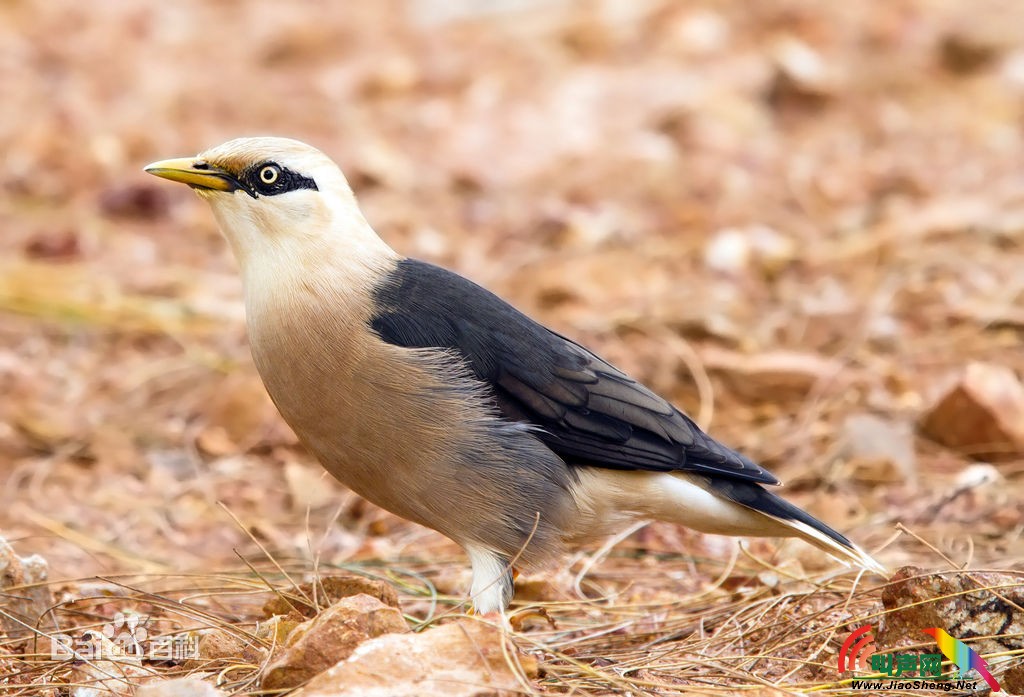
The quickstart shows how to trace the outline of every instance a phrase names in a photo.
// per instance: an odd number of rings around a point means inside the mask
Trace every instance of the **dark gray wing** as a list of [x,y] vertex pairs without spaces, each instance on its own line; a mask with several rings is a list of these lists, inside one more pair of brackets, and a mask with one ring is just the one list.
[[704,434],[690,418],[643,386],[581,346],[545,328],[487,290],[458,275],[425,262],[405,258],[375,291],[376,313],[370,324],[386,342],[405,347],[451,349],[462,355],[476,376],[492,388],[498,408],[506,418],[539,426],[538,437],[569,464],[631,470],[686,471],[776,485],[779,481],[763,468]]

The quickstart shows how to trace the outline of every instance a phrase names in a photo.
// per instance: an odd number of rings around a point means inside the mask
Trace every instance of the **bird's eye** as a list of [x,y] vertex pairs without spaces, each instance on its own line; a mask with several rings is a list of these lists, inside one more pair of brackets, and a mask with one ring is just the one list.
[[271,185],[277,182],[280,176],[280,171],[278,167],[271,165],[267,165],[260,170],[258,175],[260,182],[266,185]]
[[307,189],[318,190],[314,180],[297,173],[275,162],[267,160],[246,169],[239,175],[248,193],[254,197],[258,195],[267,196],[273,196],[286,193],[298,189]]

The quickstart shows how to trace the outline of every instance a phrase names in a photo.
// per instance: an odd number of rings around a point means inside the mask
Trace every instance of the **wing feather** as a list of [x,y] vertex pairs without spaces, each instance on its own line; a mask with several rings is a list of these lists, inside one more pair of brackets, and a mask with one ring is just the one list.
[[583,347],[543,327],[485,289],[456,274],[424,262],[405,259],[375,291],[376,311],[370,325],[384,341],[412,349],[434,347],[458,352],[476,376],[491,388],[497,407],[507,419],[535,424],[539,438],[570,464],[620,469],[693,472],[767,484],[779,483],[774,476],[745,457],[714,440],[678,409]]

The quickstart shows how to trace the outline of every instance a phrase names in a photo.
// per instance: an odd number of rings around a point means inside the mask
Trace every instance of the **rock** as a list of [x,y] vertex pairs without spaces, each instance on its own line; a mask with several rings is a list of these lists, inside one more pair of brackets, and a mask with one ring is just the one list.
[[973,489],[984,486],[1004,482],[1004,479],[997,469],[991,465],[983,463],[979,463],[967,467],[963,471],[959,473],[955,479],[955,485],[958,490],[964,490]]
[[334,488],[328,485],[330,475],[318,464],[301,462],[290,459],[284,463],[284,478],[292,505],[297,510],[316,509],[332,503],[337,504],[338,494]]
[[218,660],[235,662],[242,660],[251,663],[261,663],[265,658],[266,650],[254,642],[245,639],[238,634],[229,632],[222,629],[211,629],[204,632],[200,638],[198,644],[199,659],[196,663],[200,666],[209,666],[210,662]]
[[516,599],[521,602],[552,602],[563,601],[567,600],[566,586],[561,582],[549,574],[536,574],[527,576],[521,576],[516,579]]
[[[508,665],[501,630],[478,621],[464,620],[433,628],[420,633],[394,634],[372,640],[359,647],[351,657],[318,676],[297,693],[296,697],[493,697],[504,695],[522,694],[522,686]],[[508,647],[509,655],[515,656],[515,648]]]
[[787,36],[778,40],[773,48],[773,56],[780,70],[796,83],[811,88],[816,88],[827,82],[827,69],[826,64],[819,52],[805,42],[792,36]]
[[51,453],[59,451],[79,454],[82,450],[82,443],[87,441],[87,425],[81,414],[58,412],[41,404],[29,401],[15,404],[10,419],[10,423],[31,447],[45,453]]
[[169,208],[169,196],[164,188],[148,184],[129,184],[110,187],[102,192],[99,199],[99,206],[102,213],[110,217],[146,220],[153,220],[167,216]]
[[257,637],[264,639],[271,643],[275,647],[284,645],[289,634],[301,624],[298,618],[302,617],[296,612],[285,615],[276,615],[265,621],[260,622],[255,633]]
[[[882,603],[886,610],[876,640],[876,645],[890,652],[903,645],[920,644],[923,640],[922,629],[934,627],[944,628],[955,637],[963,640],[981,654],[1006,653],[1024,648],[1024,583],[1020,574],[981,572],[955,572],[929,574],[915,567],[900,568],[882,591]],[[999,678],[998,660],[988,661],[994,675]]]
[[264,690],[288,689],[298,686],[349,656],[366,640],[386,634],[408,632],[408,627],[400,611],[368,595],[360,593],[340,600],[309,621],[298,626],[289,636],[282,655],[267,666],[261,685]]
[[383,53],[367,64],[360,88],[364,97],[371,98],[398,95],[413,89],[422,79],[421,69],[415,59],[403,53]]
[[197,436],[197,444],[202,451],[213,456],[224,456],[246,451],[256,446],[273,443],[275,426],[280,418],[262,383],[257,375],[248,371],[237,371],[231,373],[209,388],[209,395],[203,406],[203,411],[206,422]]
[[681,17],[675,21],[670,29],[669,34],[679,49],[692,55],[707,55],[715,53],[726,47],[730,38],[730,25],[721,15],[706,9],[698,9]]
[[985,363],[970,363],[954,386],[940,398],[922,418],[920,428],[926,436],[967,456],[989,460],[1018,458],[1024,446],[1024,387],[1013,371],[1003,366]]
[[41,231],[34,234],[25,244],[23,248],[25,254],[28,258],[45,260],[51,262],[60,262],[77,260],[82,257],[81,239],[75,230],[66,228]]
[[795,258],[796,246],[792,240],[773,229],[762,225],[752,225],[744,228],[727,228],[716,232],[704,249],[704,262],[709,269],[733,275],[738,275],[748,270],[750,266],[755,265],[768,276],[776,272]]
[[736,274],[744,272],[749,265],[751,253],[750,245],[741,231],[733,229],[727,229],[718,232],[709,241],[704,250],[704,262],[709,269],[725,273]]
[[1024,666],[1015,666],[1007,671],[1000,679],[1000,686],[1005,694],[1012,695],[1017,695],[1024,694]]
[[353,574],[348,575],[324,576],[318,578],[316,590],[311,583],[300,584],[298,591],[287,591],[286,597],[276,596],[264,604],[263,609],[266,616],[285,615],[296,611],[307,617],[313,617],[319,609],[311,606],[307,599],[317,598],[321,607],[327,606],[343,598],[361,594],[368,595],[393,608],[400,609],[398,597],[394,587],[383,581]]
[[775,74],[767,96],[769,103],[777,107],[787,104],[812,108],[821,107],[842,90],[842,83],[836,70],[828,64],[817,50],[803,41],[793,36],[785,36],[776,41],[772,51],[775,67]]
[[994,62],[997,53],[995,49],[990,45],[973,41],[971,37],[956,33],[945,36],[940,43],[939,52],[943,66],[952,72],[965,74],[979,71]]
[[845,419],[842,428],[842,455],[850,461],[853,478],[873,483],[894,483],[912,481],[916,478],[916,460],[913,429],[909,423],[887,420],[871,414],[852,414]]
[[819,381],[838,387],[847,385],[849,381],[849,371],[841,362],[815,354],[780,350],[750,355],[709,346],[700,351],[700,356],[709,371],[721,375],[728,386],[738,397],[754,401],[769,401],[776,402],[804,399]]
[[195,678],[179,678],[140,685],[135,692],[135,697],[221,697],[225,694],[208,682]]
[[8,637],[16,640],[32,635],[31,627],[41,627],[40,618],[53,604],[50,588],[46,583],[48,575],[48,564],[41,556],[18,557],[11,546],[4,538],[0,536],[0,611],[0,627]]
[[980,72],[995,64],[1001,57],[1019,47],[1021,43],[1017,21],[1008,18],[1002,13],[971,12],[969,15],[958,18],[951,29],[942,36],[938,44],[938,54],[943,67],[953,73],[964,75]]
[[999,637],[1005,635],[1016,635],[1018,644],[1024,646],[1024,611],[1019,610],[1024,604],[1024,583],[1020,574],[985,572],[964,572],[928,573],[916,567],[909,566],[898,569],[882,592],[882,603],[888,612],[878,638],[880,644],[896,644],[905,639],[920,641],[919,632],[921,628],[940,626],[950,631],[959,630],[958,638],[977,636]]

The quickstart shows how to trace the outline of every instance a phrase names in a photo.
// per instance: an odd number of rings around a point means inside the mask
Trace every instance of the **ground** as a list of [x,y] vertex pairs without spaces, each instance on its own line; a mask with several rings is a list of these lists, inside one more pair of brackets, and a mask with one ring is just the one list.
[[[420,0],[355,3],[195,0],[161,3],[20,0],[0,6],[0,145],[4,166],[0,179],[0,533],[20,555],[41,554],[65,624],[77,627],[128,606],[180,629],[200,620],[251,627],[274,586],[343,568],[397,583],[406,615],[418,621],[462,611],[469,570],[457,546],[370,506],[331,481],[298,445],[267,399],[248,355],[238,272],[206,206],[187,190],[144,175],[147,162],[191,154],[236,135],[283,134],[312,143],[340,162],[376,230],[398,251],[458,270],[634,375],[691,413],[711,434],[763,463],[786,483],[782,493],[869,549],[892,570],[911,564],[931,573],[983,568],[1018,577],[1024,552],[1024,408],[1021,298],[1024,282],[1024,5],[994,1],[908,0],[880,3],[507,0],[503,2]],[[885,578],[847,571],[800,542],[712,538],[658,523],[576,556],[545,575],[522,578],[517,607],[544,607],[554,624],[528,619],[517,640],[541,661],[531,688],[543,694],[671,694],[678,690],[846,689],[835,666],[836,650],[852,629],[880,622]],[[11,663],[22,689],[68,678],[60,663]],[[224,678],[230,692],[254,692],[258,664]],[[0,654],[29,651],[9,637]],[[959,401],[948,392],[957,379],[968,381]]]

